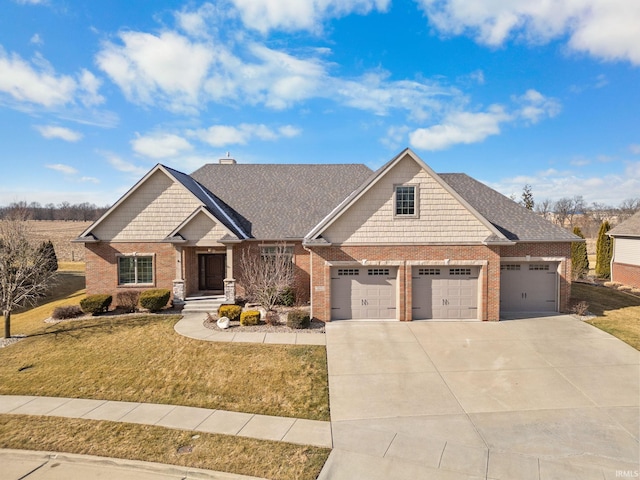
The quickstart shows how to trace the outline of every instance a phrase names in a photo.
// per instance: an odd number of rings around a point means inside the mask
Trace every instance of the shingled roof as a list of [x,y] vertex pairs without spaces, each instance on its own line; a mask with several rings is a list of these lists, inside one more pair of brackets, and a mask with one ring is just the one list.
[[640,237],[640,210],[631,217],[618,225],[609,231],[608,234],[611,236],[625,236]]
[[336,207],[346,197],[372,175],[372,171],[364,165],[359,164],[206,164],[189,176],[210,191],[226,205],[231,206],[243,220],[243,227],[251,237],[265,240],[300,239]]
[[[565,229],[546,220],[535,213],[525,208],[491,188],[465,174],[456,173],[438,174],[440,178],[453,188],[456,192],[504,235],[508,240],[523,242],[562,242],[581,241],[581,239]],[[492,242],[491,237],[486,242]]]

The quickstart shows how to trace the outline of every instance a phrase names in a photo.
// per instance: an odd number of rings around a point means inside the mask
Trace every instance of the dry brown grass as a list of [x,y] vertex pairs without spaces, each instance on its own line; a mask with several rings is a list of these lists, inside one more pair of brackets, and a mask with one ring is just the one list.
[[619,338],[640,351],[640,297],[628,293],[605,287],[599,287],[575,282],[572,286],[572,302],[586,301],[589,305],[588,310],[597,317],[587,322]]
[[138,316],[100,317],[50,324],[18,343],[0,350],[0,394],[34,395],[131,401],[193,406],[261,414],[324,420],[329,420],[327,369],[325,347],[251,344],[231,344],[193,340],[176,334],[173,327],[180,317],[175,315],[136,315]]
[[[139,460],[214,470],[278,480],[307,480],[316,479],[329,454],[329,449],[222,435],[198,433],[196,439],[193,432],[143,425],[101,421],[17,415],[0,415],[0,448],[7,448],[55,451]],[[191,453],[178,453],[178,448],[187,446],[193,447]]]

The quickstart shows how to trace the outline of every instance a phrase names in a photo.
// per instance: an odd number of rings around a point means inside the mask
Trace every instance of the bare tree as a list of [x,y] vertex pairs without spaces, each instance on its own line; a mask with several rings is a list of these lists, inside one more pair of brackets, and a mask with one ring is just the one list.
[[633,215],[636,211],[640,210],[640,198],[630,198],[623,201],[618,208],[618,219],[620,222],[625,220]]
[[38,246],[30,243],[26,224],[23,220],[10,219],[0,221],[0,299],[4,321],[4,338],[11,338],[11,314],[14,309],[36,304],[37,300],[45,295],[55,279],[55,270],[49,267],[51,263],[47,257],[47,252]]
[[535,211],[545,219],[549,219],[552,212],[552,207],[553,205],[551,200],[547,198],[542,201],[535,204]]
[[576,215],[585,213],[586,207],[583,196],[575,196],[572,198],[564,197],[555,202],[553,212],[555,215],[556,221],[559,225],[564,227],[566,222],[569,221],[569,227],[573,228],[574,224],[574,219]]
[[282,293],[293,286],[294,280],[294,273],[291,248],[282,243],[263,251],[259,254],[245,250],[242,253],[239,263],[241,272],[240,277],[241,282],[244,287],[248,299],[261,305],[268,311],[273,309]]

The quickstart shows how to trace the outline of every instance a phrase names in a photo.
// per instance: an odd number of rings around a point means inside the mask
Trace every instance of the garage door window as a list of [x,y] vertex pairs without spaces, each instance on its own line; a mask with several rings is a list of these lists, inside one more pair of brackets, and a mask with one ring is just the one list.
[[338,276],[358,276],[359,274],[359,270],[357,269],[338,269]]
[[529,270],[532,271],[549,271],[549,264],[529,264]]
[[501,266],[501,270],[506,271],[519,271],[520,269],[520,265],[518,264],[502,264]]
[[418,275],[425,276],[436,276],[441,274],[441,272],[439,268],[419,268],[418,273]]
[[449,274],[455,276],[459,275],[466,276],[470,276],[471,274],[471,269],[469,268],[451,268],[453,269],[449,269]]
[[373,276],[389,276],[390,272],[391,271],[387,268],[382,268],[384,269],[368,269],[368,275]]

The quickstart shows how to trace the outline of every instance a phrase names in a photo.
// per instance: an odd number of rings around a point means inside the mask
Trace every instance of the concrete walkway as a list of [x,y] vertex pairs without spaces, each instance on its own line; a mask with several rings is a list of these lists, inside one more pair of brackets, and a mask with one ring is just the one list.
[[144,424],[191,431],[231,435],[331,448],[332,444],[330,422],[283,417],[279,417],[174,405],[52,397],[0,395],[0,414],[18,414],[50,416]]
[[638,478],[639,462],[640,353],[614,337],[568,315],[491,323],[453,322],[372,323],[368,322],[333,322],[326,327],[332,425],[334,448],[319,478],[325,480],[364,478],[371,480],[431,478],[438,479],[517,479],[521,480]]
[[206,313],[195,312],[184,314],[182,319],[177,322],[175,326],[175,331],[181,335],[194,339],[218,342],[235,342],[254,343],[277,344],[302,345],[326,345],[325,334],[309,333],[292,333],[235,332],[231,328],[227,331],[219,331],[210,329],[204,326],[204,322],[206,319]]

